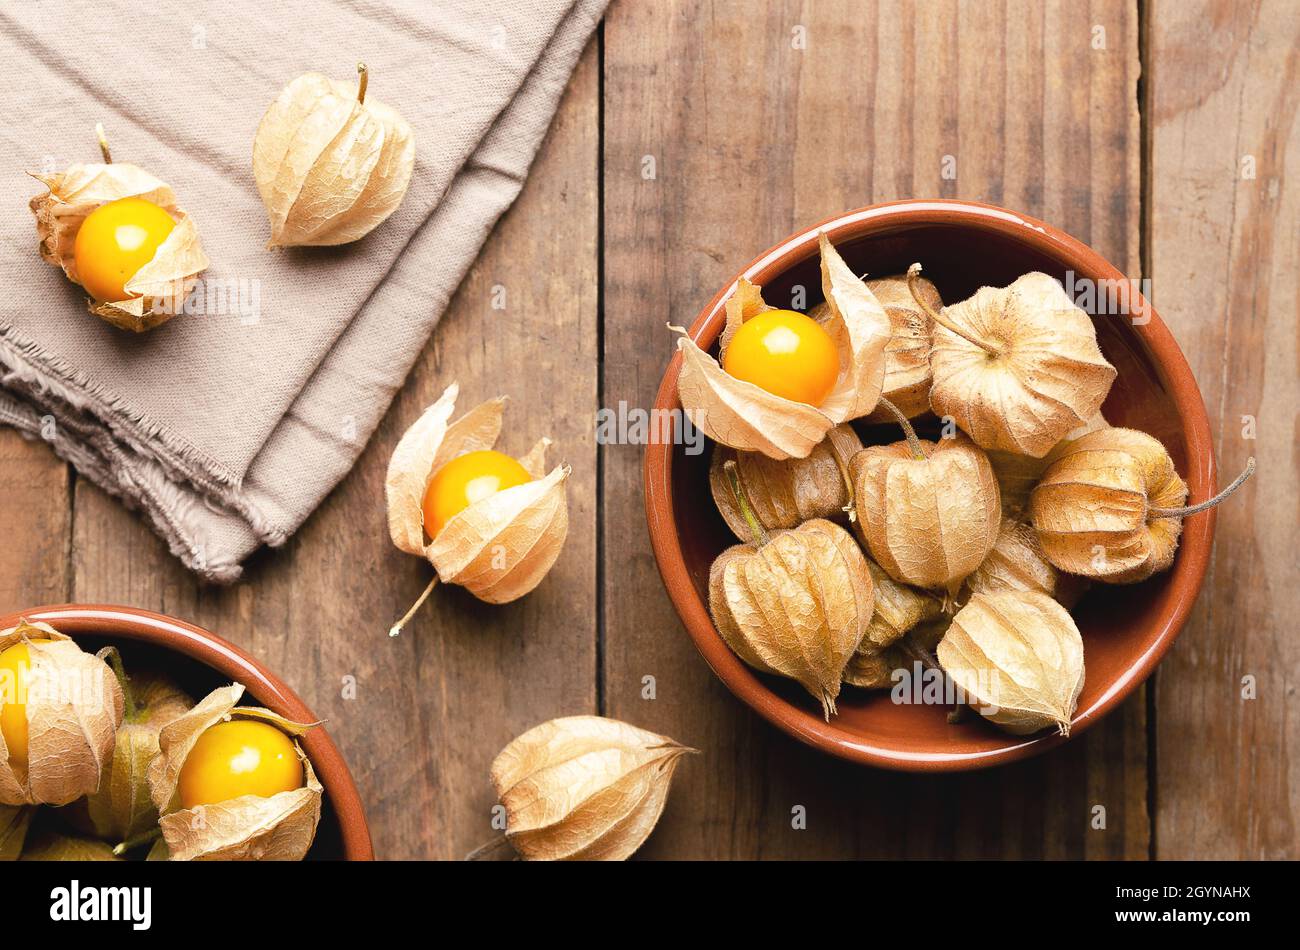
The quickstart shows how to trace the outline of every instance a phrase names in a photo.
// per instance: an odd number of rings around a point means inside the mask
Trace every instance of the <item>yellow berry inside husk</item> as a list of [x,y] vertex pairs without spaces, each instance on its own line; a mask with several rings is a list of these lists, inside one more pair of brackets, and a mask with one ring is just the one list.
[[530,482],[534,479],[518,460],[495,450],[479,450],[466,453],[450,460],[434,473],[426,488],[422,504],[425,530],[430,538],[435,538],[451,518],[469,506],[503,490]]
[[280,729],[266,722],[238,719],[216,724],[204,731],[187,756],[180,773],[178,787],[181,805],[185,809],[227,801],[246,795],[268,797],[303,787],[304,778],[303,766],[292,740]]
[[[29,727],[26,704],[30,682],[31,666],[30,651],[26,642],[19,642],[0,652],[0,733],[3,737],[10,764],[26,768],[29,757]],[[29,642],[49,642],[40,638]]]
[[88,215],[80,227],[75,241],[74,256],[78,280],[93,297],[102,302],[122,301],[138,295],[126,292],[125,286],[145,264],[152,260],[157,250],[174,228],[175,222],[165,209],[143,199],[130,197],[106,203]]
[[757,314],[744,322],[731,339],[723,359],[723,369],[734,378],[749,382],[779,397],[814,406],[820,405],[833,391],[840,372],[838,351],[829,334],[812,318],[790,310],[772,310]]

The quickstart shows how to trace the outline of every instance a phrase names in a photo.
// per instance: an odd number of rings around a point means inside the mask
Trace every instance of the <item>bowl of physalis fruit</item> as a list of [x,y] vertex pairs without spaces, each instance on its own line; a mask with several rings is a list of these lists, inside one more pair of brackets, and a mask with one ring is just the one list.
[[[1196,380],[1169,330],[1131,281],[1093,250],[1051,226],[1015,212],[965,201],[906,201],[852,211],[797,233],[756,258],[723,287],[688,327],[669,325],[663,338],[677,347],[652,408],[677,422],[681,438],[655,440],[645,451],[644,487],[651,545],[671,599],[699,651],[729,689],[770,722],[810,745],[846,759],[895,769],[924,771],[983,768],[1048,750],[1087,729],[1134,691],[1166,653],[1188,616],[1207,570],[1217,510],[1249,503],[1255,464],[1244,444],[1226,443],[1224,464],[1235,477],[1219,487],[1208,421]],[[707,438],[686,438],[688,421]]]
[[320,721],[279,678],[234,646],[195,625],[128,607],[70,605],[38,608],[0,618],[0,860],[128,860],[219,861],[372,860],[373,851],[361,801],[346,765]]

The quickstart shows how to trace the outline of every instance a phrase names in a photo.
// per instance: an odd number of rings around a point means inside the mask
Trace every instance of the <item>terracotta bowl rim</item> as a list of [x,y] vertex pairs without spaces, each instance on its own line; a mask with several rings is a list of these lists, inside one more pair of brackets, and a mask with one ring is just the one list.
[[[1069,738],[1053,734],[1035,737],[1006,736],[1004,745],[984,752],[920,753],[893,746],[869,743],[776,694],[724,644],[692,582],[684,559],[672,499],[673,445],[660,442],[646,446],[643,470],[646,516],[653,552],[670,599],[701,655],[729,690],[769,722],[811,747],[853,762],[902,771],[933,772],[981,769],[1026,758],[1062,745]],[[706,351],[715,342],[726,320],[723,304],[741,277],[763,284],[815,254],[820,230],[836,245],[899,227],[940,225],[996,233],[1029,245],[1078,274],[1126,281],[1124,274],[1081,241],[1035,218],[989,204],[952,199],[909,199],[855,209],[805,228],[759,255],[732,278],[699,313],[687,332]],[[1215,510],[1186,520],[1177,558],[1171,572],[1171,606],[1158,618],[1159,632],[1149,648],[1109,685],[1092,705],[1076,712],[1069,739],[1079,735],[1131,694],[1152,673],[1183,627],[1206,575],[1213,538]],[[1150,317],[1147,323],[1130,325],[1149,354],[1160,383],[1172,400],[1187,444],[1189,503],[1213,496],[1217,476],[1209,423],[1201,394],[1185,357],[1156,311],[1142,295],[1134,292],[1131,308]],[[655,398],[654,410],[681,409],[675,388],[683,357],[674,353]]]
[[[249,693],[260,703],[284,717],[302,722],[315,722],[319,720],[298,695],[275,674],[246,652],[202,627],[149,610],[120,605],[86,604],[59,604],[12,612],[0,617],[0,630],[15,625],[21,619],[46,622],[68,636],[95,635],[135,641],[178,652],[245,686]],[[373,861],[375,856],[363,804],[346,762],[323,726],[306,733],[300,740],[326,792],[339,822],[344,861]]]

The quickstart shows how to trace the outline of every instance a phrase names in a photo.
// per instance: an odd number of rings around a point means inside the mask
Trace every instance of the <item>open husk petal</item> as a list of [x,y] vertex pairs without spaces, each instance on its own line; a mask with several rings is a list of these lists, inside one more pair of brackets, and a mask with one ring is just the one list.
[[76,235],[87,216],[105,203],[127,197],[137,197],[161,206],[177,223],[155,254],[124,286],[132,296],[123,301],[87,301],[90,312],[123,329],[141,333],[183,312],[185,301],[200,274],[209,264],[193,220],[178,206],[171,188],[150,174],[129,163],[74,165],[61,174],[35,176],[50,190],[29,202],[36,219],[41,256],[48,262],[62,268],[66,276],[79,284],[74,254]]
[[951,417],[980,447],[1040,457],[1099,410],[1117,373],[1100,352],[1091,318],[1070,299],[1059,282],[1045,274],[1032,271],[1003,288],[981,287],[971,298],[943,309],[942,316],[962,331],[999,349],[996,355],[940,325],[933,326],[931,406],[937,415]]
[[874,561],[899,583],[955,595],[962,581],[981,564],[995,543],[1002,518],[997,483],[985,453],[962,434],[937,442],[919,441],[926,459],[914,458],[907,441],[863,449],[850,463],[858,518],[855,525]]
[[495,493],[471,505],[451,518],[424,552],[443,582],[463,586],[480,599],[490,603],[506,603],[533,591],[554,564],[566,539],[568,524],[566,482],[571,470],[566,464],[555,468],[545,477]]
[[735,333],[745,321],[760,313],[774,309],[765,302],[762,296],[761,288],[742,277],[737,281],[736,290],[725,302],[724,309],[726,320],[720,340],[720,352],[725,353]]
[[760,452],[774,459],[805,458],[838,422],[817,408],[774,395],[754,384],[731,376],[717,362],[684,333],[678,339],[678,347],[684,358],[678,380],[678,395],[685,411],[694,425],[716,442],[741,451]]
[[401,437],[391,459],[385,481],[390,535],[398,549],[428,558],[442,582],[462,585],[486,602],[506,603],[533,590],[555,562],[567,535],[568,517],[565,485],[571,469],[565,464],[545,474],[545,459],[552,440],[543,436],[519,461],[535,480],[502,491],[474,503],[451,518],[435,538],[427,542],[421,503],[430,478],[448,461],[465,453],[493,448],[500,434],[506,401],[503,396],[480,404],[449,424],[459,390],[454,382]]
[[73,641],[45,623],[23,622],[0,633],[0,652],[26,640],[31,661],[26,707],[28,722],[28,761],[25,769],[10,760],[9,752],[0,733],[0,804],[14,805],[27,804],[66,805],[98,788],[102,772],[113,752],[116,732],[123,718],[124,702],[120,685],[110,668],[99,657],[82,651]]
[[193,809],[181,809],[178,796],[179,777],[186,760],[202,733],[215,724],[233,718],[249,718],[270,723],[296,738],[316,724],[294,722],[260,707],[238,707],[245,687],[234,684],[214,690],[194,707],[163,726],[159,734],[160,751],[149,768],[149,784],[154,805],[161,814],[160,826],[172,860],[302,860],[311,844],[319,818],[323,790],[302,750],[295,745],[304,767],[304,787],[267,797],[246,796]]
[[1067,736],[1085,676],[1082,638],[1068,612],[1052,598],[1035,591],[1005,591],[993,594],[976,594],[955,616],[937,649],[939,664],[970,699],[970,704],[990,721],[1012,734],[1025,735],[1053,726]]
[[[678,396],[691,421],[716,442],[739,451],[758,452],[778,460],[806,457],[835,425],[869,414],[878,403],[885,374],[885,350],[890,338],[890,320],[865,283],[854,275],[823,234],[820,238],[822,281],[828,309],[820,321],[838,348],[840,371],[836,384],[824,402],[817,407],[776,396],[754,384],[732,377],[681,329],[677,345],[684,358],[678,380]],[[732,336],[745,319],[771,308],[763,302],[760,288],[742,279],[726,304],[727,321],[720,344],[720,358],[724,357]]]
[[738,538],[749,539],[749,529],[736,503],[724,473],[724,462],[735,459],[737,474],[746,493],[753,512],[761,524],[769,530],[792,528],[812,518],[845,519],[845,508],[852,501],[847,472],[848,462],[863,446],[855,431],[846,423],[832,429],[806,458],[778,461],[760,453],[739,452],[722,445],[714,445],[709,475],[713,498],[725,521]]
[[414,138],[409,126],[394,109],[368,97],[358,102],[358,83],[335,81],[315,72],[301,75],[286,85],[264,116],[254,137],[253,174],[271,223],[270,247],[338,245],[361,239],[396,210],[409,187],[414,165]]
[[797,680],[821,705],[826,719],[833,715],[844,668],[860,644],[874,611],[874,595],[867,561],[850,534],[841,527],[823,519],[813,519],[792,530],[775,532],[767,543],[739,545],[725,551],[712,566],[710,577],[710,608],[721,635],[744,661],[758,670]]
[[491,779],[507,815],[506,837],[526,860],[624,860],[636,851],[651,833],[664,807],[674,771],[683,755],[695,751],[670,739],[615,720],[594,716],[575,716],[551,720],[529,730],[504,747],[491,766]]
[[1106,428],[1086,434],[1054,450],[1053,460],[1030,496],[1029,513],[1046,559],[1061,570],[1111,583],[1136,583],[1172,566],[1183,524],[1180,517],[1151,517],[1150,507],[1175,508],[1185,504],[1188,489],[1160,441],[1140,431],[1122,428]]
[[388,466],[385,483],[388,523],[391,539],[398,548],[406,553],[423,556],[425,547],[422,502],[434,461],[447,434],[449,422],[459,391],[458,383],[451,383],[442,394],[403,434],[394,450]]

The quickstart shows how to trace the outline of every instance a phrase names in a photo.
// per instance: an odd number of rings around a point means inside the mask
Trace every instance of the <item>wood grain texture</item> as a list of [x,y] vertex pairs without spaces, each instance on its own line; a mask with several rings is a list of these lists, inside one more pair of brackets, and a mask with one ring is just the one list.
[[[592,419],[596,403],[597,348],[598,68],[594,44],[581,61],[522,195],[491,236],[418,364],[354,470],[285,548],[255,555],[241,583],[229,588],[198,586],[140,521],[92,486],[78,483],[74,540],[75,599],[114,602],[164,611],[204,626],[249,650],[286,679],[322,719],[345,755],[366,803],[377,853],[382,858],[459,858],[493,836],[488,768],[495,753],[519,732],[555,716],[596,710],[595,453]],[[529,597],[501,608],[482,604],[459,588],[438,589],[400,638],[390,641],[385,632],[433,575],[428,564],[394,549],[386,529],[383,482],[389,456],[402,433],[453,379],[462,383],[461,412],[499,393],[510,397],[500,448],[522,454],[543,433],[555,439],[552,461],[570,461],[570,533],[553,574]],[[493,287],[505,287],[505,310],[492,310]],[[356,700],[344,699],[344,677],[356,678]]]
[[[1300,717],[1296,712],[1300,646],[1294,627],[1300,611],[1300,564],[1295,539],[1298,517],[1297,336],[1300,202],[1294,184],[1300,177],[1300,17],[1293,2],[1181,4],[1157,0],[1149,23],[1151,74],[1150,242],[1154,301],[1186,352],[1205,399],[1215,437],[1221,484],[1231,479],[1254,454],[1260,474],[1218,512],[1215,550],[1207,583],[1188,627],[1157,672],[1157,856],[1163,858],[1300,858]],[[1254,677],[1257,699],[1242,698],[1244,677]]]
[[[904,197],[953,196],[996,202],[1045,218],[1091,244],[1131,274],[1139,268],[1138,26],[1134,4],[918,3],[695,4],[618,3],[607,17],[605,36],[605,405],[649,406],[673,347],[664,322],[687,323],[739,266],[797,228],[852,207]],[[1140,694],[1082,739],[1039,759],[982,774],[938,778],[894,775],[834,762],[771,730],[728,694],[699,658],[663,593],[645,535],[638,447],[604,447],[605,548],[614,553],[604,579],[606,713],[673,736],[705,752],[682,766],[664,820],[643,854],[649,857],[1146,857],[1148,848],[1145,702]],[[1089,829],[1094,805],[1106,808],[1106,830]],[[807,830],[791,829],[794,807],[806,810]],[[655,700],[642,699],[644,676],[655,676]]]
[[[285,549],[259,553],[234,588],[200,586],[136,517],[70,472],[45,446],[0,430],[0,605],[6,610],[65,600],[115,602],[156,609],[202,624],[258,655],[326,718],[358,781],[381,858],[457,858],[491,837],[488,763],[509,738],[549,717],[596,710],[672,736],[704,751],[682,763],[661,824],[642,853],[649,858],[967,857],[1300,857],[1300,721],[1294,713],[1300,651],[1288,621],[1300,613],[1294,533],[1297,522],[1297,196],[1297,16],[1288,0],[1146,4],[1144,77],[1150,157],[1140,168],[1138,6],[1131,0],[865,3],[843,0],[773,3],[615,0],[602,35],[585,53],[521,198],[496,230],[359,465]],[[1224,481],[1253,453],[1262,471],[1220,515],[1215,561],[1192,621],[1149,687],[1079,740],[1036,760],[973,775],[917,777],[864,769],[826,758],[775,731],[732,697],[700,659],[667,600],[649,549],[642,504],[640,446],[594,445],[595,409],[649,406],[673,347],[664,322],[687,322],[740,265],[796,228],[849,208],[891,199],[940,195],[992,201],[1045,218],[1086,241],[1131,275],[1139,274],[1139,228],[1144,226],[1155,301],[1187,354],[1210,409]],[[428,566],[393,549],[385,530],[382,480],[398,436],[453,378],[463,384],[462,409],[499,392],[511,396],[502,448],[521,451],[546,432],[572,466],[570,538],[553,574],[521,603],[489,608],[458,589],[438,590],[397,642],[383,633],[430,577]],[[1242,439],[1242,416],[1255,417],[1258,439]],[[1245,675],[1256,678],[1257,699],[1240,699]],[[1091,829],[1094,805],[1106,807],[1106,829]],[[790,827],[794,806],[806,809],[807,830]],[[491,309],[495,288],[505,288],[506,310]],[[343,698],[344,677],[356,678],[356,700]],[[1149,205],[1139,217],[1144,174]]]
[[70,579],[69,556],[72,478],[69,467],[40,442],[25,439],[16,430],[0,429],[0,525],[4,525],[4,541],[0,545],[0,609],[7,612],[68,599]]

